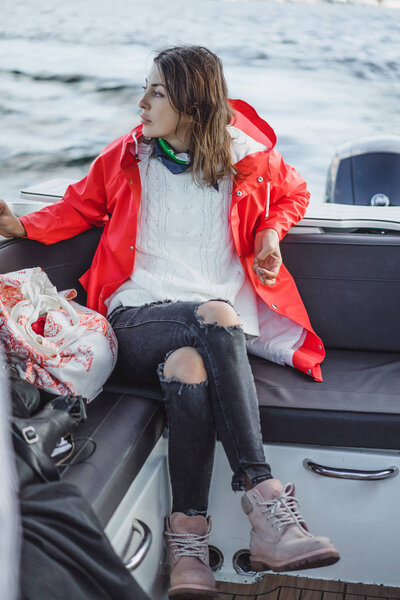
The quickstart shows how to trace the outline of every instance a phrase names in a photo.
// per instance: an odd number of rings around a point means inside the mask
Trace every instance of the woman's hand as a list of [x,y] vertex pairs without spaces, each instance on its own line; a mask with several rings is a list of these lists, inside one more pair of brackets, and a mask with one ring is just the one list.
[[24,227],[20,221],[13,213],[5,201],[0,199],[0,235],[7,237],[22,237],[26,236],[26,231]]
[[278,233],[273,229],[265,229],[258,232],[255,236],[255,241],[254,248],[255,256],[253,270],[264,285],[271,286],[275,285],[277,276],[282,263],[282,259],[280,250]]

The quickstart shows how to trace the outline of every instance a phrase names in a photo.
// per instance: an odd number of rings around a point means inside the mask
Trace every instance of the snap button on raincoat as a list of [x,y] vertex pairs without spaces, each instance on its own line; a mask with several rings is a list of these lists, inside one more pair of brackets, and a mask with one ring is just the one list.
[[[232,196],[230,221],[235,246],[247,277],[257,294],[260,326],[260,337],[247,344],[250,351],[278,363],[290,365],[311,376],[318,381],[322,381],[320,365],[325,355],[321,340],[313,330],[294,281],[287,269],[282,264],[275,286],[265,287],[253,272],[255,233],[266,228],[274,228],[281,240],[289,229],[304,216],[309,200],[306,183],[295,170],[284,162],[282,156],[273,149],[277,139],[272,129],[256,112],[252,107],[242,100],[230,100],[235,115],[233,125],[264,146],[265,150],[248,154],[235,165],[239,173],[247,174],[245,178],[235,176]],[[130,275],[134,267],[136,234],[141,194],[141,183],[138,165],[137,142],[142,129],[139,125],[132,132],[115,140],[104,149],[92,164],[86,177],[68,187],[62,200],[37,212],[21,217],[28,237],[46,244],[51,244],[76,235],[94,226],[104,227],[103,233],[90,268],[80,280],[87,293],[87,305],[103,314],[107,313],[104,302]]]

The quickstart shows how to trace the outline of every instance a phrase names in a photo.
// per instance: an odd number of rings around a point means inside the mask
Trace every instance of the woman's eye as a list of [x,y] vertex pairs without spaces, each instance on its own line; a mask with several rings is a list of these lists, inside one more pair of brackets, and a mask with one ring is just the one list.
[[[152,92],[155,97],[160,97],[162,98],[166,95],[160,91],[153,89]],[[147,85],[143,85],[141,86],[145,93],[147,91],[148,87]]]

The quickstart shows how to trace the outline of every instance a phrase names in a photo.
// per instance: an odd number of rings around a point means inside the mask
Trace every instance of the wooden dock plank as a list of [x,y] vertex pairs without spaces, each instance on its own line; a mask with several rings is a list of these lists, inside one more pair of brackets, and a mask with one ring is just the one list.
[[393,600],[400,600],[400,588],[389,587],[378,585],[374,585],[358,583],[347,583],[346,588],[346,600],[347,600],[347,595],[352,596],[350,595],[358,596],[357,600],[375,600],[375,598]]
[[305,577],[291,576],[267,573],[260,581],[249,584],[245,584],[226,582],[216,582],[219,591],[218,600],[400,600],[400,588],[387,587],[376,585],[348,583],[339,581],[331,581],[315,579],[310,579]]

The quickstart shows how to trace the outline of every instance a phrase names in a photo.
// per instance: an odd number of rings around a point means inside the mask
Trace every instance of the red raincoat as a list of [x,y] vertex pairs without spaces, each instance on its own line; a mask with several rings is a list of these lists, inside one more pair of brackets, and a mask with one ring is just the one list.
[[[235,113],[234,125],[267,149],[246,155],[235,166],[240,173],[251,173],[245,179],[235,178],[231,206],[231,225],[234,242],[245,272],[257,294],[260,322],[260,335],[250,351],[276,362],[289,364],[321,381],[320,364],[324,357],[323,344],[312,328],[308,316],[293,279],[283,264],[274,287],[268,287],[263,285],[253,271],[255,233],[266,228],[275,228],[281,240],[291,227],[304,216],[309,199],[306,183],[293,168],[285,164],[280,154],[273,150],[276,140],[274,132],[252,107],[240,100],[230,100]],[[94,225],[105,227],[90,268],[80,280],[88,295],[87,305],[105,315],[106,309],[104,302],[131,274],[134,266],[136,231],[141,193],[141,186],[137,155],[135,156],[136,139],[141,133],[140,125],[130,133],[117,139],[105,148],[92,164],[86,177],[79,182],[69,186],[62,200],[37,212],[21,217],[28,237],[46,244],[51,244],[78,234]],[[279,343],[289,331],[295,332],[296,341],[288,347]]]

